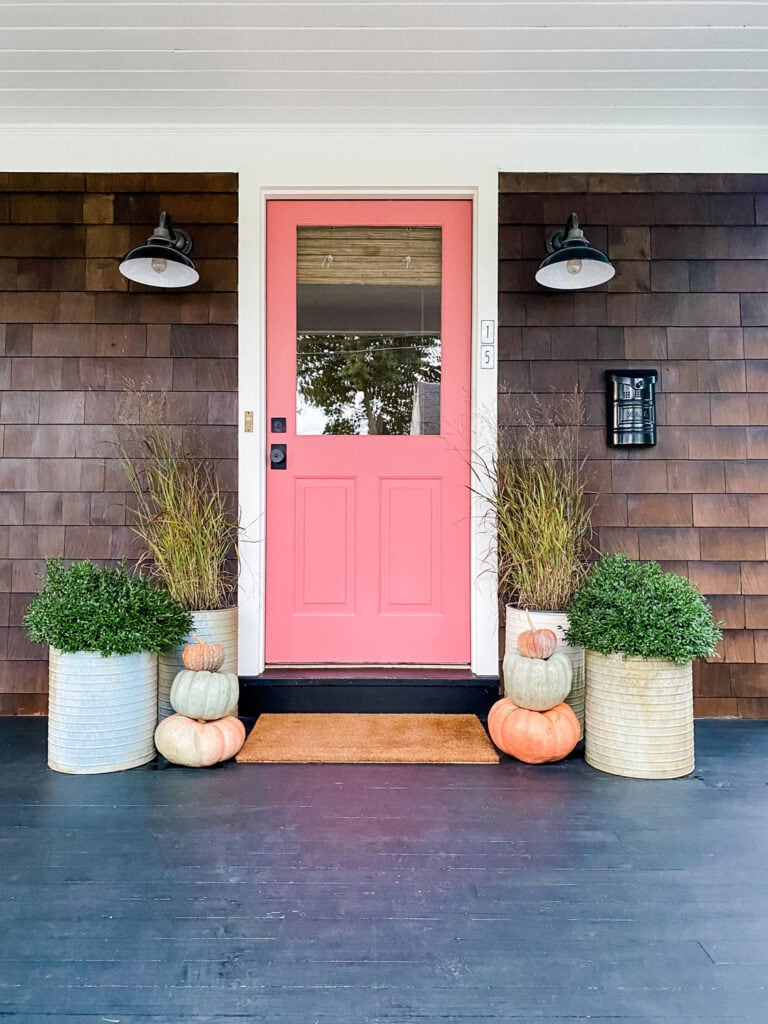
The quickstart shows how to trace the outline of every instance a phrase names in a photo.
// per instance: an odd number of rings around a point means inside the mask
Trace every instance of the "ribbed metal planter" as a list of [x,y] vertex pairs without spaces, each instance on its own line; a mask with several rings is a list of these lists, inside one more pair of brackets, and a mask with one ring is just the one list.
[[221,644],[225,651],[225,660],[220,671],[238,675],[238,614],[237,607],[222,609],[198,611],[192,611],[193,627],[184,644],[165,654],[160,655],[158,659],[158,690],[157,717],[159,721],[174,713],[170,700],[170,692],[174,677],[183,667],[181,653],[184,645],[192,640],[194,634],[207,642],[215,642]]
[[578,716],[583,736],[585,724],[585,653],[583,648],[572,647],[565,642],[564,634],[569,625],[566,613],[561,611],[530,611],[529,613],[509,604],[506,608],[505,653],[516,648],[516,639],[519,634],[530,628],[527,615],[529,614],[536,628],[550,628],[558,638],[556,652],[563,653],[569,657],[573,674],[571,690],[565,701]]
[[157,657],[147,652],[128,655],[112,655],[106,658],[96,653],[63,653],[51,648],[49,654],[48,765],[56,771],[73,774],[98,774],[132,768],[149,762],[156,755],[153,739],[156,722],[157,688]]
[[619,654],[606,656],[587,651],[586,724],[585,761],[601,771],[630,778],[669,779],[687,775],[694,770],[694,750],[692,666],[658,659],[624,658]]

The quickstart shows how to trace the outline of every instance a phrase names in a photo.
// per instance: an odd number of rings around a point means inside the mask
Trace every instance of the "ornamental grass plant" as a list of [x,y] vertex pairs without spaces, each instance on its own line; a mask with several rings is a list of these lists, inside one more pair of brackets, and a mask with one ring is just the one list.
[[521,427],[504,426],[499,429],[496,453],[486,469],[491,486],[485,495],[496,522],[499,596],[503,603],[534,610],[564,611],[587,572],[591,547],[591,514],[594,496],[588,492],[588,475],[585,455],[581,449],[580,427],[583,417],[582,395],[565,396],[553,410],[546,410],[539,401]]
[[159,654],[180,643],[191,629],[191,617],[171,596],[166,589],[151,587],[145,578],[136,576],[122,568],[100,568],[86,560],[66,566],[57,559],[48,559],[43,587],[32,600],[24,620],[30,638],[33,642],[46,644],[63,653],[97,652],[103,656],[133,654],[145,651]]
[[568,609],[570,627],[566,633],[566,641],[604,655],[619,654],[684,663],[712,655],[721,637],[720,629],[706,600],[692,582],[676,573],[663,571],[657,562],[639,563],[622,553],[603,556],[578,590]]
[[129,511],[132,528],[144,547],[137,565],[146,569],[152,581],[164,585],[179,604],[190,611],[225,609],[235,603],[237,580],[237,547],[239,524],[228,508],[226,496],[221,490],[213,461],[204,453],[199,435],[190,429],[185,442],[167,421],[167,401],[164,393],[151,393],[142,388],[128,387],[126,394],[126,411],[122,416],[121,434],[116,441],[117,454],[133,495],[133,504]]

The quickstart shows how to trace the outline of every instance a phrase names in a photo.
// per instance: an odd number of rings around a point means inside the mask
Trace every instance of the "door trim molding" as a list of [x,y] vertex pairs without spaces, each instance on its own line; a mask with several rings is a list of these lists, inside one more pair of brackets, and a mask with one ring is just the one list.
[[[497,179],[494,174],[493,187],[409,188],[352,187],[344,188],[271,187],[261,182],[254,171],[240,174],[239,259],[239,316],[238,481],[243,537],[240,550],[241,574],[239,593],[239,663],[241,675],[256,676],[265,670],[265,552],[264,537],[266,498],[266,205],[270,199],[470,199],[473,204],[471,405],[473,473],[482,475],[483,455],[493,450],[496,433],[497,377],[495,370],[479,370],[479,319],[496,319],[497,245]],[[498,672],[498,628],[493,530],[483,502],[473,494],[471,509],[471,672],[484,677]],[[253,412],[253,431],[244,433],[245,412]]]

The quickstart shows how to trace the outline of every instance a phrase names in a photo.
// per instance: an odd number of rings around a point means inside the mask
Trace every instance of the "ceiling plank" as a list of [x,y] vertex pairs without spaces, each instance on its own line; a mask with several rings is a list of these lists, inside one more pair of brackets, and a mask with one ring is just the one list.
[[507,52],[534,51],[545,54],[551,51],[652,50],[656,51],[745,49],[766,51],[768,47],[768,26],[755,26],[682,28],[644,27],[631,29],[607,26],[580,30],[562,24],[551,28],[480,28],[469,26],[453,29],[446,28],[401,30],[381,27],[373,29],[341,28],[330,31],[308,30],[302,26],[273,28],[141,28],[134,25],[129,28],[5,28],[0,39],[3,50],[116,50],[146,50],[155,51],[198,50],[225,53],[285,50],[301,53],[308,51],[331,51],[340,53],[362,50],[377,52],[457,52],[474,51]]
[[0,3],[0,28],[101,29],[131,30],[140,25],[147,30],[182,29],[266,29],[300,27],[303,31],[366,28],[375,30],[477,28],[511,30],[533,28],[540,32],[566,25],[572,29],[601,29],[605,27],[642,28],[649,26],[669,28],[768,26],[768,8],[764,3],[720,2],[625,2],[611,0],[530,2],[375,2],[289,2],[202,3],[188,2],[133,3],[111,2],[87,3]]
[[176,52],[140,50],[110,51],[0,51],[0,74],[19,72],[151,72],[288,72],[298,75],[316,72],[361,73],[471,73],[479,76],[510,72],[535,71],[544,74],[574,71],[614,72],[759,71],[768,71],[768,56],[763,49],[752,50],[622,51],[563,51],[549,56],[546,66],[542,67],[542,55],[535,51],[480,51],[420,52],[395,54],[360,51],[345,54],[342,62],[336,52],[306,51],[299,56],[294,50],[229,53],[224,55],[215,51]]

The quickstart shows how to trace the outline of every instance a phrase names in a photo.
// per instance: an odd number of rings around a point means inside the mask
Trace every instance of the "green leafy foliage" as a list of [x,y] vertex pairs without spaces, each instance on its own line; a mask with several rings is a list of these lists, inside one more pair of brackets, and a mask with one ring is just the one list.
[[643,563],[632,561],[624,553],[602,556],[575,595],[568,609],[569,627],[565,639],[574,646],[580,646],[604,655],[619,653],[629,656],[663,659],[684,663],[712,654],[721,636],[708,604],[695,586],[688,579],[671,572],[664,573],[657,562]]
[[67,567],[54,558],[47,561],[43,587],[31,603],[24,619],[31,641],[49,645],[64,653],[97,652],[104,656],[147,651],[161,653],[182,642],[192,626],[190,614],[177,604],[165,589],[150,587],[145,578],[132,575],[122,568],[99,568],[89,561],[76,562]]

